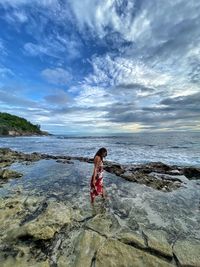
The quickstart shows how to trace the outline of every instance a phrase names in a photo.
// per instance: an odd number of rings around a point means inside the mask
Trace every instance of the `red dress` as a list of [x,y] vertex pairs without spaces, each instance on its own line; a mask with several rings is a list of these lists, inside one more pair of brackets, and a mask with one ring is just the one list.
[[91,177],[90,188],[90,192],[91,202],[93,202],[95,197],[98,195],[102,195],[103,193],[103,161],[101,161],[101,163],[98,168],[97,173],[95,185],[96,187],[96,190],[92,182],[92,178]]

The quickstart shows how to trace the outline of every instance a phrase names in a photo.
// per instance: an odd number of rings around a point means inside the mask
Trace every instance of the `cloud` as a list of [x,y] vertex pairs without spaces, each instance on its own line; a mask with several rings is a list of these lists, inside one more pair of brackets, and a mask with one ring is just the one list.
[[[112,0],[106,1],[93,1],[92,6],[90,1],[86,0],[80,1],[76,0],[70,2],[71,6],[76,18],[77,24],[83,36],[89,32],[91,35],[101,39],[106,42],[108,36],[115,34],[122,38],[114,38],[114,46],[122,58],[126,58],[127,61],[138,60],[149,66],[149,70],[153,68],[155,72],[163,72],[181,82],[199,82],[199,45],[198,47],[200,32],[199,23],[200,13],[196,11],[200,8],[200,2],[196,1],[189,1],[181,0],[161,2],[155,0],[151,1],[116,1]],[[129,42],[129,44],[124,46],[121,40]],[[191,56],[191,51],[196,51],[195,56]]]
[[68,71],[61,68],[57,68],[53,69],[44,69],[41,73],[42,77],[48,81],[50,83],[58,85],[64,85],[68,84],[71,79],[72,79],[72,75]]
[[47,103],[51,105],[51,104],[60,106],[61,105],[66,105],[68,103],[72,103],[72,99],[71,98],[65,91],[58,89],[56,90],[54,90],[54,94],[48,95],[47,95],[43,98],[45,99]]
[[70,33],[72,26],[71,21],[73,20],[67,4],[68,3],[55,0],[41,0],[43,1],[35,0],[31,1],[23,0],[16,1],[18,0],[10,1],[4,0],[0,2],[0,8],[3,7],[2,18],[9,24],[19,33],[23,32],[32,38],[26,38],[28,41],[23,44],[24,48],[24,54],[37,57],[38,56],[43,57],[48,56],[61,61],[62,63],[66,60],[73,60],[80,57],[82,45],[81,40],[75,32]]
[[129,59],[121,57],[116,56],[112,57],[112,55],[107,54],[106,56],[98,57],[94,57],[91,62],[93,69],[93,73],[85,78],[86,82],[92,84],[99,84],[107,86],[107,85],[112,86],[118,86],[122,84],[126,87],[131,83],[136,84],[140,84],[140,86],[149,87],[157,87],[165,85],[170,82],[171,76],[166,73],[151,68],[144,62],[140,60],[134,59],[129,58]]
[[4,43],[4,39],[3,41],[0,37],[0,55],[2,56],[6,56],[7,54],[7,50]]
[[5,78],[14,76],[14,74],[12,70],[3,66],[1,67],[0,65],[0,76],[1,78]]
[[23,11],[22,11],[15,10],[11,12],[6,14],[5,19],[8,23],[15,25],[16,22],[21,24],[26,22],[28,19],[28,18],[25,12]]
[[188,110],[195,111],[200,111],[200,104],[199,106],[200,100],[200,92],[197,93],[185,96],[170,98],[163,99],[160,103],[160,104],[176,109]]
[[[53,33],[55,34],[47,36],[41,40],[39,40],[39,43],[25,43],[24,46],[24,50],[26,55],[35,56],[48,56],[59,59],[63,61],[66,59],[72,59],[79,58],[81,54],[80,55],[80,50],[82,45],[80,41],[74,37],[69,40],[69,38],[61,35],[57,33]],[[63,58],[63,54],[65,54],[65,58]]]
[[[86,131],[95,125],[97,131],[105,131],[110,127],[111,131],[129,131],[165,129],[173,128],[180,129],[197,129],[199,124],[200,112],[198,105],[199,99],[200,77],[200,29],[199,25],[200,17],[200,2],[193,0],[189,1],[183,0],[167,1],[149,0],[104,0],[100,1],[96,0],[69,0],[65,1],[53,0],[15,0],[11,1],[2,0],[0,6],[5,24],[13,27],[4,28],[10,30],[10,37],[14,32],[19,38],[15,45],[19,55],[13,49],[12,64],[10,58],[5,65],[3,61],[0,66],[0,75],[6,78],[11,77],[18,69],[14,64],[17,57],[21,57],[21,62],[30,61],[29,68],[29,75],[23,77],[24,73],[20,73],[21,77],[28,84],[40,74],[44,81],[37,81],[41,89],[40,98],[38,92],[28,86],[26,90],[33,99],[15,95],[2,94],[3,103],[9,103],[14,106],[14,101],[20,105],[21,111],[26,109],[32,117],[42,122],[49,128],[59,124],[59,127],[68,127],[73,131],[82,127]],[[5,58],[9,57],[10,47],[9,40],[0,39],[0,53]],[[35,103],[36,98],[40,102],[41,110]],[[29,110],[33,104],[33,110]],[[3,36],[8,36],[5,32]],[[56,89],[52,88],[54,84]]]
[[16,94],[13,93],[13,94],[9,92],[8,94],[7,89],[8,88],[1,88],[0,93],[0,103],[6,105],[16,107],[31,107],[33,108],[38,106],[39,105],[35,102],[31,100],[26,99],[21,97]]
[[5,6],[6,8],[6,6],[10,7],[8,6],[17,7],[22,7],[24,5],[36,4],[42,6],[46,7],[56,5],[58,4],[58,1],[56,0],[33,0],[30,4],[30,1],[28,0],[11,0],[13,1],[7,0],[1,0],[1,5]]
[[104,116],[111,121],[117,123],[128,125],[133,125],[137,123],[147,129],[154,127],[154,129],[170,128],[179,129],[198,129],[199,125],[199,116],[200,110],[199,105],[200,97],[200,93],[190,95],[181,97],[169,98],[161,100],[159,104],[154,106],[139,108],[138,106],[131,103],[124,105],[119,102],[118,104],[112,105],[108,108],[108,113]]

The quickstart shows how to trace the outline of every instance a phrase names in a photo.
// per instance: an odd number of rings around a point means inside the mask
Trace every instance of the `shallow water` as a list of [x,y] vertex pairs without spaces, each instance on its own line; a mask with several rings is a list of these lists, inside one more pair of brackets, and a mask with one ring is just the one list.
[[[104,171],[104,182],[106,190],[111,198],[104,205],[100,197],[96,197],[96,213],[101,212],[105,212],[112,213],[121,225],[129,228],[135,230],[140,226],[152,229],[164,229],[169,235],[173,240],[173,236],[179,235],[183,237],[189,236],[200,239],[200,183],[198,180],[188,181],[184,186],[172,192],[167,192],[158,191],[144,185],[139,184],[127,181],[113,174]],[[91,176],[93,169],[93,164],[73,160],[73,164],[67,164],[59,163],[54,160],[41,160],[27,165],[19,163],[15,163],[11,165],[10,169],[16,170],[24,174],[22,178],[12,180],[0,189],[0,196],[7,197],[16,194],[17,189],[21,187],[21,194],[43,196],[46,198],[50,198],[54,201],[70,201],[70,203],[81,210],[84,216],[90,216],[93,211],[90,204],[89,191],[89,185]]]

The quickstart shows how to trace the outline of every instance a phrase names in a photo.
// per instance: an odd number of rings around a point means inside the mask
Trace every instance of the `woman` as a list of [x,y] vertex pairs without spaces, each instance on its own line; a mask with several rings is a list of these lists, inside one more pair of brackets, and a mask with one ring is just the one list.
[[103,158],[107,156],[107,152],[106,148],[102,147],[96,153],[94,157],[94,169],[90,184],[90,192],[91,202],[93,205],[95,197],[98,195],[103,195],[101,196],[105,199],[107,196],[103,187]]

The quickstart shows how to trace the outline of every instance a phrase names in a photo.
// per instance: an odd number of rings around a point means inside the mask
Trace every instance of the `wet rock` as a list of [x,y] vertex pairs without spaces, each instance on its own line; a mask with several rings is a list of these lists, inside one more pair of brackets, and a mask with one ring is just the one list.
[[66,164],[66,163],[69,164],[74,164],[71,160],[63,159],[59,159],[57,160],[56,161],[56,162]]
[[168,174],[173,175],[181,175],[181,174],[180,170],[176,169],[175,169],[168,171]]
[[20,222],[23,217],[26,216],[27,212],[24,208],[23,202],[25,198],[23,197],[16,197],[14,198],[4,199],[0,199],[0,242],[5,239],[13,241],[13,237],[12,233],[10,236],[9,232],[13,229],[17,229],[18,232]]
[[190,266],[191,267],[200,267],[200,240],[193,240],[187,239],[189,240],[178,240],[173,247],[173,251],[180,265],[181,266],[186,267]]
[[171,257],[173,256],[172,247],[168,242],[167,240],[167,236],[166,232],[165,232],[161,230],[153,230],[147,229],[149,230],[143,230],[143,234],[144,234],[147,240],[148,247],[156,251],[160,254],[167,257]]
[[38,197],[32,196],[28,196],[25,200],[23,204],[24,204],[24,207],[30,211],[32,213],[39,207],[37,206],[41,206],[42,204],[43,201],[44,203],[44,197]]
[[107,237],[108,236],[112,235],[110,229],[112,225],[112,220],[107,216],[100,214],[98,214],[93,218],[89,220],[86,224],[86,227],[91,229],[96,232],[101,234],[102,235]]
[[[33,220],[28,220],[28,222],[21,224],[20,216],[18,219],[17,224],[13,225],[12,229],[8,230],[7,232],[5,240],[7,240],[11,241],[15,239],[23,238],[24,237],[29,238],[29,237],[35,240],[47,240],[53,238],[54,234],[60,230],[63,225],[68,224],[71,222],[71,215],[70,208],[63,204],[51,202],[48,206],[44,212],[39,214],[35,219],[33,216]],[[25,216],[23,216],[24,220]]]
[[0,249],[0,257],[1,267],[8,267],[12,266],[19,267],[50,267],[48,259],[44,261],[38,261],[30,256],[31,254],[30,248],[20,245],[22,246],[17,245],[19,246],[9,247],[4,247]]
[[20,226],[23,225],[28,222],[32,221],[45,211],[47,209],[48,205],[46,201],[44,201],[40,203],[39,202],[39,201],[35,203],[34,202],[32,206],[31,207],[30,202],[30,200],[28,204],[26,199],[25,203],[24,201],[24,206],[29,212],[26,217],[25,215],[23,219],[20,223]]
[[116,163],[108,164],[109,163],[105,164],[105,165],[104,169],[109,172],[114,173],[117,175],[120,175],[124,173],[125,171],[121,165]]
[[136,266],[152,266],[152,267],[156,266],[163,267],[167,267],[174,266],[166,261],[152,255],[142,250],[136,248],[132,246],[127,245],[119,241],[112,239],[107,239],[99,249],[98,249],[95,260],[95,267],[117,267],[121,266],[125,267]]
[[145,248],[147,247],[145,243],[145,241],[143,237],[141,232],[138,232],[130,231],[130,229],[124,229],[122,228],[120,232],[116,234],[116,238],[120,241],[126,244],[129,244],[135,246],[133,247]]
[[[85,230],[81,232],[77,239],[75,246],[75,251],[74,251],[76,256],[75,259],[75,260],[73,265],[70,266],[77,267],[90,267],[95,260],[96,251],[100,248],[107,238],[103,237],[95,232],[93,231]],[[58,267],[64,266],[65,265],[58,265]]]
[[0,168],[4,168],[10,166],[12,163],[12,161],[9,161],[5,162],[7,161],[4,161],[0,162]]
[[24,225],[25,230],[26,234],[30,235],[36,239],[44,239],[44,240],[52,238],[57,231],[65,224],[69,224],[71,220],[71,213],[70,208],[63,204],[57,203],[53,203],[53,202],[48,205],[48,206],[44,213],[40,214],[36,219]]
[[69,260],[67,256],[63,255],[62,255],[58,258],[57,263],[57,267],[71,267],[72,265],[71,261]]
[[187,167],[186,166],[183,170],[184,175],[189,179],[200,179],[200,168]]
[[143,173],[147,173],[147,174],[153,171],[151,170],[154,170],[156,172],[166,173],[172,171],[173,169],[174,168],[161,162],[151,162],[149,163],[144,164],[130,165],[129,170],[134,171],[142,171]]
[[[86,217],[84,216],[83,215],[80,209],[76,208],[73,208],[72,215],[72,219],[77,222],[82,222],[86,220],[87,220],[87,215]],[[91,217],[90,214],[89,216]]]
[[61,244],[57,252],[58,252],[58,254],[55,261],[56,262],[58,267],[71,267],[75,264],[74,263],[76,256],[75,252],[79,242],[81,235],[82,232],[84,231],[82,227],[82,224],[72,222],[74,223],[72,225],[64,226],[58,234],[58,235],[62,235],[60,239],[61,240]]
[[144,184],[158,190],[163,190],[164,187],[165,189],[165,191],[171,191],[181,186],[181,182],[180,184],[174,184],[174,181],[172,181],[168,179],[161,179],[152,175],[147,174],[142,172],[143,171],[135,171],[135,172],[131,174],[130,171],[123,174],[122,173],[121,177],[124,178],[129,181],[136,182],[142,184]]
[[12,170],[6,169],[2,169],[4,170],[0,170],[0,179],[5,179],[14,178],[18,178],[23,176],[24,175],[20,173]]
[[128,171],[124,172],[122,175],[121,173],[121,177],[129,181],[134,181],[132,182],[136,181],[137,181],[137,180],[134,175],[131,171]]
[[[109,164],[105,166],[105,170],[115,174],[129,181],[135,182],[146,185],[158,190],[163,190],[161,191],[167,192],[171,191],[180,187],[181,185],[182,180],[179,180],[178,177],[173,176],[169,173],[176,170],[172,169],[174,168],[160,162],[154,162],[156,163],[151,163],[136,165],[127,165],[113,164],[109,163]],[[178,181],[181,183],[174,183],[174,181]]]
[[35,152],[31,154],[27,154],[20,152],[15,151],[8,148],[0,148],[0,162],[8,162],[10,164],[16,161],[20,161],[18,162],[25,161],[35,161],[41,159],[41,158],[40,154]]
[[175,175],[171,175],[163,173],[160,173],[153,172],[149,173],[149,176],[156,177],[154,178],[165,180],[177,181],[181,183],[183,181],[188,181],[188,179],[183,175],[178,175],[180,176]]

